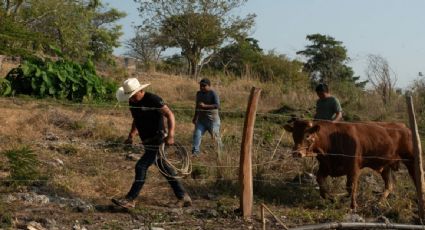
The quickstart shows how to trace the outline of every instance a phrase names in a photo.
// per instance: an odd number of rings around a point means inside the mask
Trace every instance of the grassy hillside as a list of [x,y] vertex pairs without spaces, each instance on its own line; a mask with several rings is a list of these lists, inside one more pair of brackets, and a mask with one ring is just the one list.
[[[292,114],[310,116],[316,97],[314,93],[302,87],[290,90],[285,89],[285,83],[262,83],[255,80],[220,79],[212,78],[213,86],[219,94],[222,102],[222,137],[224,144],[224,160],[218,164],[215,145],[207,134],[203,139],[201,158],[193,158],[193,174],[182,180],[192,197],[195,204],[191,208],[177,209],[171,205],[175,199],[167,183],[154,166],[150,168],[147,182],[140,196],[135,210],[128,211],[112,206],[110,198],[125,195],[133,181],[135,160],[143,149],[140,145],[130,146],[122,144],[128,133],[131,123],[131,116],[125,104],[76,104],[52,100],[35,100],[27,97],[9,98],[0,98],[0,194],[0,228],[24,228],[34,221],[44,227],[52,229],[67,229],[78,226],[90,229],[130,229],[157,226],[167,229],[260,229],[260,203],[265,203],[288,226],[347,220],[359,217],[371,221],[385,218],[392,222],[403,223],[417,223],[417,207],[414,188],[404,166],[396,173],[397,181],[396,189],[386,202],[378,204],[378,200],[383,189],[383,182],[379,175],[369,170],[363,170],[358,198],[359,208],[357,217],[349,213],[349,200],[345,195],[345,179],[337,178],[329,181],[329,186],[337,198],[334,203],[321,199],[316,183],[311,175],[318,167],[315,159],[293,159],[288,152],[293,143],[288,133],[283,132],[282,125]],[[263,88],[255,127],[253,153],[254,196],[255,200],[253,221],[243,222],[235,210],[239,207],[238,167],[244,113],[251,86]],[[190,150],[193,127],[191,123],[195,94],[198,89],[197,82],[184,77],[157,74],[138,76],[141,81],[153,83],[147,90],[162,96],[176,114],[176,140]],[[334,93],[341,99],[347,118],[351,120],[369,120],[406,121],[404,97],[398,95],[391,106],[384,107],[377,96],[336,88]],[[281,228],[272,217],[268,216],[268,229]],[[25,168],[33,170],[31,175],[15,168]]]

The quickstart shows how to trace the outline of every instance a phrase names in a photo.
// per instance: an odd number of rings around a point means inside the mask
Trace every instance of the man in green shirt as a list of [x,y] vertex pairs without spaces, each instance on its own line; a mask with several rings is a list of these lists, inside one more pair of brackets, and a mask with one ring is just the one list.
[[323,120],[338,121],[342,120],[342,109],[338,99],[331,95],[329,91],[329,89],[327,85],[323,83],[320,83],[316,88],[316,92],[319,98],[316,103],[316,114],[314,115],[314,119],[319,120]]

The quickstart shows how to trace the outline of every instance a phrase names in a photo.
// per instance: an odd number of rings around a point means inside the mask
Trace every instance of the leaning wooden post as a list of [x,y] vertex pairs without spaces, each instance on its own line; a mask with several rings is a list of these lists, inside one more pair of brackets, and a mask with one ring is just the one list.
[[240,166],[239,177],[241,189],[240,204],[240,209],[244,218],[246,219],[251,217],[252,213],[253,201],[253,191],[252,168],[252,161],[251,152],[253,139],[254,127],[256,116],[256,111],[261,91],[261,89],[253,87],[251,90],[246,113],[243,131],[240,159]]
[[412,97],[407,95],[407,103],[409,116],[410,126],[412,134],[413,144],[415,157],[414,157],[416,185],[418,199],[419,211],[419,216],[422,221],[425,220],[424,211],[424,174],[422,162],[422,154],[420,137],[418,131],[414,110]]

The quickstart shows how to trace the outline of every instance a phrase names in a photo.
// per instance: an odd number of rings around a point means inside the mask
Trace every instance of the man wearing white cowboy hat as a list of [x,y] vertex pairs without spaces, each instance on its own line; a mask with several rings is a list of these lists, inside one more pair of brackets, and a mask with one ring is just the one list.
[[[160,97],[154,94],[142,90],[151,84],[142,84],[135,78],[131,78],[126,80],[116,93],[116,97],[119,102],[128,101],[133,119],[131,130],[125,143],[129,144],[133,144],[133,139],[138,133],[145,147],[145,154],[140,158],[135,167],[135,179],[130,190],[125,197],[117,199],[112,199],[112,202],[125,208],[135,208],[135,200],[139,194],[144,184],[148,168],[156,161],[160,159],[156,157],[159,150],[159,146],[165,141],[166,144],[174,144],[175,117],[173,113]],[[176,178],[164,175],[171,186],[178,200],[177,205],[180,207],[191,205],[191,200],[181,184]],[[161,169],[169,175],[174,175],[175,173],[167,164],[157,164]],[[164,117],[167,118],[168,134],[165,138]]]

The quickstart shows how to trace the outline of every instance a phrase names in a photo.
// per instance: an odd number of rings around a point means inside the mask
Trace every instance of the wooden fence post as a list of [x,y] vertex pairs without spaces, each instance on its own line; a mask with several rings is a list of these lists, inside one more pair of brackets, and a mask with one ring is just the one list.
[[424,174],[422,162],[422,151],[420,137],[418,131],[414,110],[412,97],[407,95],[407,102],[409,117],[410,128],[412,133],[413,145],[415,157],[414,158],[416,181],[415,180],[417,191],[419,211],[419,216],[422,221],[425,220],[424,211]]
[[252,214],[253,200],[253,191],[252,168],[252,158],[251,154],[255,121],[256,117],[256,111],[261,91],[261,89],[253,87],[251,90],[246,113],[243,131],[240,159],[240,164],[239,177],[241,189],[240,204],[240,209],[244,218],[246,219],[250,218]]

